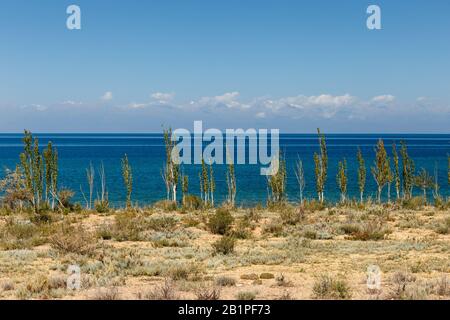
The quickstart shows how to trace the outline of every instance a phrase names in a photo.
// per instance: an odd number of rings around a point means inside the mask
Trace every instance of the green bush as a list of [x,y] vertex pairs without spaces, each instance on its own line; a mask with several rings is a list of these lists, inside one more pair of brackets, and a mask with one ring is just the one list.
[[185,195],[183,201],[183,209],[186,210],[198,210],[202,208],[202,202],[201,198],[195,195],[192,195],[188,194],[190,195]]
[[221,254],[226,255],[234,252],[235,245],[236,241],[233,237],[225,236],[223,236],[223,237],[212,244],[213,249],[214,251],[214,255],[219,254]]
[[105,200],[104,201],[98,200],[96,200],[94,204],[95,208],[95,209],[97,212],[98,213],[108,213],[110,209],[109,206],[109,201]]
[[208,225],[212,233],[217,234],[224,235],[229,231],[234,220],[233,216],[231,214],[228,210],[223,208],[216,209],[216,213],[209,218]]
[[160,209],[167,212],[172,212],[177,210],[178,208],[177,203],[173,201],[169,200],[160,200],[162,201],[157,201],[157,202],[153,204],[153,207],[157,209]]
[[345,280],[339,279],[335,279],[327,275],[323,275],[316,280],[313,286],[313,299],[324,299],[328,300],[333,299],[351,299],[351,290],[348,284]]
[[423,197],[413,197],[409,199],[404,199],[402,202],[402,206],[404,209],[413,210],[419,210],[425,206],[426,204],[426,199]]

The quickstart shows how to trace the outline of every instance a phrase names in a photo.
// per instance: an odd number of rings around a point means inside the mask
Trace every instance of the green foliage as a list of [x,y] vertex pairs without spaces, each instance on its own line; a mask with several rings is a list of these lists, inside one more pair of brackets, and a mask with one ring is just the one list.
[[415,165],[413,160],[409,156],[407,151],[407,147],[405,142],[401,140],[401,148],[400,152],[402,159],[402,169],[403,191],[403,195],[404,199],[408,199],[412,197],[412,193],[414,184],[414,177]]
[[213,255],[220,254],[227,255],[234,252],[235,245],[236,241],[234,237],[228,236],[224,236],[212,244],[213,249],[214,251]]
[[341,202],[343,203],[346,201],[347,187],[348,180],[347,175],[347,162],[345,158],[343,161],[339,161],[338,167],[339,167],[337,175],[336,180],[341,193]]
[[325,137],[320,131],[320,129],[317,129],[318,135],[319,136],[320,154],[314,153],[315,172],[316,180],[316,189],[318,194],[318,198],[320,202],[324,203],[324,193],[327,177],[328,161],[328,157]]
[[426,190],[435,186],[434,181],[432,176],[423,168],[419,171],[419,173],[414,178],[414,185],[422,189],[425,202],[427,201],[427,199]]
[[395,143],[394,143],[392,147],[393,160],[394,164],[394,177],[393,177],[395,185],[396,191],[396,195],[398,201],[400,198],[400,193],[401,183],[399,165],[399,158],[397,150]]
[[234,219],[230,212],[226,209],[222,208],[220,208],[216,210],[215,214],[210,217],[208,223],[208,225],[212,233],[217,234],[225,235],[230,229]]
[[186,194],[184,197],[183,205],[183,209],[186,210],[197,210],[201,209],[203,205],[202,202],[202,201],[198,196],[194,195]]
[[390,173],[389,164],[389,159],[385,149],[383,140],[380,139],[377,144],[375,151],[376,153],[376,157],[374,161],[374,165],[371,169],[374,179],[378,187],[378,192],[377,194],[378,202],[381,203],[381,194],[384,187],[389,181],[389,171]]
[[126,153],[124,157],[122,160],[122,174],[126,190],[126,204],[127,208],[131,208],[131,200],[132,188],[133,180],[132,169],[129,163],[129,161],[127,156]]
[[235,206],[235,201],[237,189],[236,183],[235,170],[234,165],[232,159],[228,160],[229,163],[227,167],[226,179],[227,185],[227,201],[230,206],[233,207]]
[[330,276],[326,275],[321,275],[315,282],[313,286],[313,299],[350,299],[352,295],[350,287],[346,281],[342,279],[336,279]]
[[279,163],[278,170],[275,174],[268,176],[269,196],[269,204],[271,203],[278,204],[283,203],[286,199],[286,180],[287,178],[286,163],[285,159],[279,157],[278,160]]
[[365,161],[363,157],[361,149],[358,147],[357,157],[358,165],[358,183],[360,194],[360,200],[361,204],[363,202],[365,186],[366,184],[366,170]]

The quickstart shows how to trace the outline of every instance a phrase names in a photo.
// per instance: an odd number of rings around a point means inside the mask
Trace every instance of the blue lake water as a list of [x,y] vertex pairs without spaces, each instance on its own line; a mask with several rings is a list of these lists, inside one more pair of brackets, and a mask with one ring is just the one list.
[[[165,198],[165,187],[161,175],[161,169],[165,159],[165,150],[161,134],[37,134],[42,147],[51,139],[59,151],[60,186],[72,189],[76,193],[75,200],[82,202],[80,186],[87,192],[86,169],[91,161],[96,168],[103,162],[105,168],[110,202],[116,206],[123,206],[125,194],[121,173],[121,158],[127,153],[132,166],[134,182],[133,201],[143,205]],[[394,141],[399,147],[401,139],[407,143],[410,156],[415,162],[417,170],[423,167],[432,174],[437,165],[441,195],[450,196],[449,187],[447,183],[447,154],[450,154],[450,135],[394,134],[330,134],[326,136],[329,158],[329,169],[325,195],[328,200],[336,201],[340,198],[336,180],[338,161],[347,158],[349,179],[348,196],[358,198],[356,151],[359,145],[364,155],[367,169],[367,196],[375,197],[376,193],[375,184],[370,171],[374,156],[374,148],[378,139],[383,138],[389,154]],[[317,136],[313,134],[281,134],[280,139],[280,148],[286,159],[288,172],[287,191],[289,200],[294,201],[298,199],[298,188],[294,173],[295,163],[299,156],[303,161],[305,170],[306,186],[305,197],[316,198],[315,187],[313,153],[318,150]],[[266,177],[260,175],[260,165],[237,165],[236,169],[237,185],[237,200],[241,205],[265,204],[267,197],[267,188]],[[22,134],[0,134],[0,168],[14,168],[22,148]],[[217,188],[215,198],[220,202],[226,198],[225,165],[214,165]],[[190,179],[189,193],[199,194],[199,177],[200,167],[196,165],[186,165],[183,169]],[[99,188],[98,174],[96,177],[97,189]],[[392,186],[392,197],[395,192]]]

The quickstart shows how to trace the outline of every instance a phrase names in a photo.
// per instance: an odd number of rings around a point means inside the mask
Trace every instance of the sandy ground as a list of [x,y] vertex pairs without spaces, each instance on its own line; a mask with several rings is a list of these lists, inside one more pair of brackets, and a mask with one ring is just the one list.
[[[446,228],[450,215],[449,210],[438,210],[431,207],[414,210],[374,207],[365,209],[337,208],[313,212],[304,212],[298,221],[290,222],[283,218],[282,211],[233,209],[233,230],[239,229],[240,222],[246,222],[241,229],[247,232],[236,241],[234,252],[226,255],[214,253],[212,244],[223,236],[210,233],[207,220],[215,211],[181,213],[177,212],[166,213],[156,209],[142,210],[127,214],[119,212],[102,215],[91,213],[71,213],[62,218],[58,216],[42,231],[26,232],[9,228],[7,223],[30,224],[26,215],[18,217],[6,216],[0,217],[0,228],[2,236],[0,256],[0,299],[197,299],[213,292],[221,299],[340,299],[450,299],[450,235]],[[364,227],[370,221],[378,221],[384,230],[378,239],[357,239],[352,232],[343,231],[348,224]],[[80,290],[69,290],[66,286],[69,265],[80,266],[81,286]],[[367,290],[367,267],[374,264],[381,269],[379,290]],[[126,225],[117,223],[117,215],[125,215]],[[69,227],[60,232],[61,218]],[[227,286],[218,282],[225,277],[231,283]],[[339,285],[327,284],[324,277]],[[170,292],[163,295],[163,286]]]

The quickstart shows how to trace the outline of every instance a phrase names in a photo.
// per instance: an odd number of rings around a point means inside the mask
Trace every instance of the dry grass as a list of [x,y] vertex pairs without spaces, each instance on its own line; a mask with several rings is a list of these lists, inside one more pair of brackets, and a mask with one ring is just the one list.
[[[306,203],[300,208],[285,204],[267,209],[197,209],[191,212],[165,211],[164,206],[153,208],[110,211],[108,215],[100,215],[92,212],[68,213],[64,216],[54,217],[45,222],[32,220],[26,213],[21,215],[9,212],[7,216],[0,216],[0,296],[6,299],[143,299],[160,300],[183,299],[375,299],[450,299],[450,261],[449,210],[423,206],[413,201],[406,206],[413,209],[403,209],[399,204],[382,206],[350,202],[336,207],[326,207],[313,201]],[[372,293],[366,286],[367,266],[377,264],[383,273],[381,290]],[[81,267],[82,289],[73,291],[66,289],[67,267],[75,264]]]

